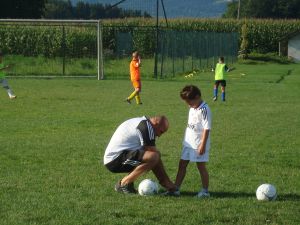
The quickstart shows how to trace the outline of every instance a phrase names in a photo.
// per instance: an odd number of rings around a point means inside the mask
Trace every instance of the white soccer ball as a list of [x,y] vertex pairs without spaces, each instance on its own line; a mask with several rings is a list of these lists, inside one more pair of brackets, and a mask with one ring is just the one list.
[[263,184],[259,186],[256,191],[256,196],[258,200],[263,201],[271,201],[275,200],[277,196],[277,192],[275,187],[273,185],[269,184]]
[[158,184],[154,181],[153,181],[150,179],[143,179],[145,180],[141,181],[138,187],[138,193],[143,196],[153,195],[158,193]]

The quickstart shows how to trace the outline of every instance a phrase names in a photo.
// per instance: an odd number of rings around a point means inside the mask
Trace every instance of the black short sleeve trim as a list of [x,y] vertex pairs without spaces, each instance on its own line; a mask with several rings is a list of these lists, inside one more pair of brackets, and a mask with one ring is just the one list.
[[151,124],[148,120],[142,120],[137,127],[142,137],[143,141],[142,145],[145,146],[155,146],[155,134],[153,128]]

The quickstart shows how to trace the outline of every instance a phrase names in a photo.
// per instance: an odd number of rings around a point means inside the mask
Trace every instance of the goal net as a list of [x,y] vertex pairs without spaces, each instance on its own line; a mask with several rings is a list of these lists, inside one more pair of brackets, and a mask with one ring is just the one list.
[[68,76],[97,77],[98,72],[98,60],[97,21],[86,21],[32,20],[0,20],[0,48],[5,55],[5,59],[6,63],[14,65],[7,75],[14,76],[33,76],[35,77]]

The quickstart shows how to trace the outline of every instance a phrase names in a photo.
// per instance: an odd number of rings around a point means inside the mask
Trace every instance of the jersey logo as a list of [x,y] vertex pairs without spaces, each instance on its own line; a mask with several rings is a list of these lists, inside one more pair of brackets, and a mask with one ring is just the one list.
[[207,120],[207,110],[206,105],[208,104],[204,104],[200,109],[202,114],[203,119],[206,120]]
[[127,159],[124,163],[123,161],[123,165],[130,165],[135,167],[141,164],[141,162],[133,160]]
[[196,126],[193,124],[187,124],[187,127],[193,130],[194,130]]

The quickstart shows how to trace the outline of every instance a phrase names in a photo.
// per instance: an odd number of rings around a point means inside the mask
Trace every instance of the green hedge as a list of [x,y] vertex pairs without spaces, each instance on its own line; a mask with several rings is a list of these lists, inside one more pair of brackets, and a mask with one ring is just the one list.
[[171,27],[175,29],[194,30],[206,31],[225,32],[237,32],[241,34],[241,28],[243,24],[247,23],[247,28],[249,40],[249,52],[259,52],[261,53],[274,52],[278,51],[278,44],[281,39],[291,33],[298,31],[300,32],[300,20],[265,20],[256,19],[240,20],[218,19],[192,19],[190,20],[173,20],[169,21]]
[[0,49],[7,54],[13,54],[29,56],[38,56],[55,57],[59,56],[78,57],[85,57],[96,56],[97,50],[97,31],[96,26],[93,27],[89,26],[85,27],[81,26],[58,26],[43,24],[34,24],[36,25],[28,24],[7,24],[9,23],[1,24],[0,22]]
[[[80,57],[84,56],[91,57],[96,57],[97,35],[97,31],[96,26],[63,26],[50,26],[46,24],[42,25],[40,24],[30,25],[11,23],[4,23],[0,22],[0,47],[5,53],[14,54],[30,55],[32,56],[41,55],[49,57],[56,56]],[[278,51],[278,43],[281,38],[289,34],[300,30],[300,20],[266,20],[252,19],[244,20],[222,19],[170,19],[168,22],[170,28],[178,30],[190,31],[227,32],[236,32],[240,33],[242,25],[246,23],[247,25],[249,41],[249,51],[263,53]],[[116,32],[121,31],[126,32],[130,31],[134,39],[134,47],[148,53],[152,53],[155,45],[155,29],[156,21],[149,19],[130,19],[126,20],[105,20],[102,22],[103,26],[103,45],[106,51],[114,51],[116,47]],[[165,21],[159,20],[160,26],[165,26]],[[136,28],[141,26],[143,28]]]
[[[170,28],[178,30],[190,31],[191,30],[197,31],[218,32],[236,32],[241,33],[241,29],[242,25],[246,23],[247,25],[249,41],[249,52],[257,52],[261,53],[274,52],[278,51],[278,44],[281,39],[290,34],[299,31],[300,33],[300,20],[283,20],[261,19],[244,19],[240,20],[232,19],[169,19],[168,22]],[[155,26],[155,21],[151,20],[128,20],[125,22],[121,20],[116,20],[114,21],[105,21],[103,25],[110,26],[122,26],[126,27],[135,26]],[[160,25],[165,26],[164,20],[160,20]]]

